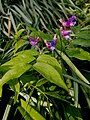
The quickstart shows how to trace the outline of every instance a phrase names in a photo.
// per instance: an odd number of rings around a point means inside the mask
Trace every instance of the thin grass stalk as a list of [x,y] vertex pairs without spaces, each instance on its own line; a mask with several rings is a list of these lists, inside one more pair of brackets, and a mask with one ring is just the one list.
[[90,100],[83,86],[80,86],[83,92],[87,102],[89,108],[90,110]]
[[10,109],[12,105],[13,100],[12,97],[11,97],[8,104],[7,105],[3,116],[2,120],[7,120],[10,110]]
[[[74,87],[74,102],[76,109],[78,106],[78,98],[79,93],[78,89],[79,91],[78,87],[78,83],[74,81],[73,83]],[[76,76],[74,72],[72,72],[73,77],[76,78]]]
[[11,21],[9,16],[8,19],[8,39],[10,39],[10,35],[11,29]]
[[76,82],[81,85],[87,87],[89,90],[90,88],[90,86],[84,82],[78,79],[66,74],[63,74],[64,77],[69,78],[69,79],[74,81],[75,82]]

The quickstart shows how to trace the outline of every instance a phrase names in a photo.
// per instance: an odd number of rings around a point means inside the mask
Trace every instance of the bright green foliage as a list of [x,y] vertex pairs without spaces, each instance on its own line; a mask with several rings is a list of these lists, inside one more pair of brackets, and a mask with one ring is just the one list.
[[11,80],[18,78],[24,73],[31,68],[31,65],[29,63],[35,60],[34,55],[38,55],[36,54],[36,50],[33,56],[33,51],[31,50],[25,50],[27,51],[22,51],[16,54],[14,58],[13,58],[9,61],[2,65],[4,68],[5,66],[9,67],[9,69],[0,80],[0,87],[1,87],[10,80],[13,79]]
[[59,73],[58,74],[58,70],[57,72],[56,69],[50,65],[43,62],[36,62],[38,63],[34,64],[34,69],[36,70],[49,81],[52,82],[61,87],[68,91],[67,87],[66,86]]
[[[29,120],[31,116],[32,119],[35,120],[45,120],[45,118],[38,113],[35,109],[32,109],[34,108],[30,106],[29,103],[21,99],[21,107],[18,108],[21,112],[23,116],[24,117],[28,116],[28,118]],[[22,108],[23,108],[24,109],[22,109]],[[23,110],[23,113],[22,111]],[[26,118],[25,117],[25,119],[26,119]],[[30,116],[30,117],[29,117],[29,116]]]
[[58,72],[59,74],[60,72],[60,76],[62,77],[63,80],[62,73],[62,68],[58,61],[56,60],[58,59],[54,59],[56,58],[49,56],[51,55],[42,54],[44,55],[40,55],[37,59],[37,62],[42,62],[50,65],[55,68]]

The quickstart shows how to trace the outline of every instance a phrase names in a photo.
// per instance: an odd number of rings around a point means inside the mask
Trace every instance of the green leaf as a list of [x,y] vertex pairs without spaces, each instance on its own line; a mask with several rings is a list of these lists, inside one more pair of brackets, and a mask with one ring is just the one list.
[[[2,86],[0,84],[0,98],[2,95]],[[1,82],[1,78],[0,80]]]
[[13,58],[9,61],[3,64],[2,66],[12,66],[22,63],[29,63],[33,61],[34,59],[35,61],[35,57],[33,57],[39,53],[33,50],[25,50],[17,53],[16,53],[14,58]]
[[21,106],[30,116],[33,120],[45,120],[45,118],[39,113],[34,109],[32,108],[34,107],[32,107],[28,104],[29,103],[21,99]]
[[81,48],[68,48],[70,49],[66,49],[66,53],[67,53],[69,57],[73,57],[81,60],[86,60],[90,61],[90,53],[86,51],[85,51]]
[[20,35],[26,30],[24,29],[20,29],[18,32],[17,30],[14,36],[15,40],[16,39],[20,38]]
[[18,79],[14,79],[13,81],[11,80],[8,81],[8,83],[11,89],[15,92],[14,99],[14,104],[17,102],[20,90],[20,85]]
[[32,29],[31,27],[30,30],[32,30],[32,31],[30,35],[31,36],[36,38],[39,37],[43,39],[44,40],[52,41],[51,40],[53,39],[53,35],[51,34],[45,33],[41,31],[37,31]]
[[58,92],[45,92],[45,94],[58,99],[65,102],[70,103],[69,101],[68,101],[60,95],[59,96]]
[[23,55],[31,57],[29,56],[36,56],[40,54],[34,49],[30,49],[32,50],[24,50],[17,53],[16,52],[14,56],[15,56],[19,55],[17,56],[21,55],[19,56],[25,56]]
[[4,74],[4,75],[0,81],[0,86],[2,86],[10,80],[13,79],[18,78],[25,72],[31,68],[31,65],[29,64],[24,63],[20,63],[20,64],[17,65],[17,64]]
[[43,79],[38,80],[36,84],[36,86],[40,86],[46,83],[47,82],[48,82],[45,78],[41,78]]
[[77,33],[77,36],[84,39],[88,39],[89,41],[90,37],[90,31],[88,30],[84,30],[86,31],[81,31]]
[[61,77],[59,73],[57,72],[55,68],[50,65],[46,63],[41,62],[37,62],[37,63],[33,65],[34,69],[37,71],[44,77],[49,81],[59,86],[60,87],[61,87],[68,91],[68,89]]
[[[23,37],[17,41],[16,42],[14,51],[14,55],[17,51],[17,50],[24,46],[29,44],[29,41],[27,41],[23,39],[25,37]],[[27,38],[26,37],[26,39],[27,39]]]
[[25,109],[20,106],[17,108],[25,120],[32,120],[28,113],[24,110]]
[[88,39],[84,39],[78,38],[71,43],[75,45],[80,45],[84,47],[90,47],[90,40]]
[[28,75],[24,74],[20,77],[20,81],[24,84],[29,82],[29,84],[31,80],[32,83],[36,81],[36,77],[34,73],[33,75],[31,71],[31,74],[30,71]]
[[62,70],[61,66],[55,58],[50,56],[51,55],[47,55],[43,54],[44,55],[40,55],[37,59],[37,62],[43,62],[48,64],[55,68],[58,72],[59,74],[60,72],[60,76],[62,77],[63,80],[62,72]]
[[21,38],[20,40],[16,42],[15,47],[14,54],[24,43],[24,42]]

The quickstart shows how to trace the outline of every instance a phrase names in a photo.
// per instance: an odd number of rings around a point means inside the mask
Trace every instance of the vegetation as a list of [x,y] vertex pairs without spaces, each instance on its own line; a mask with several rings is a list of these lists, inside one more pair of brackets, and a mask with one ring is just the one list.
[[90,63],[90,43],[89,18],[90,20],[89,9],[90,3],[87,1],[79,0],[60,0],[62,1],[54,0],[41,0],[43,1],[35,0],[23,0],[19,1],[9,0],[5,0],[5,2],[0,0],[0,62],[0,107],[1,111],[0,115],[0,119],[5,120],[19,120],[17,119],[24,120],[71,120],[88,120],[88,118],[90,107],[90,71],[89,67]]

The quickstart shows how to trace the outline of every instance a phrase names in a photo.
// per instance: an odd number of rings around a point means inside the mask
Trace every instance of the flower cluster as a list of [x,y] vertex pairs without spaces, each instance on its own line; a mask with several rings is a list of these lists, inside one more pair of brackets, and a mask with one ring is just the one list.
[[[64,21],[61,19],[59,20],[60,24],[60,31],[63,37],[67,40],[71,39],[70,34],[73,32],[71,28],[70,27],[75,25],[76,23],[75,18],[76,20],[76,16],[72,16],[72,17],[67,20],[69,21]],[[55,34],[53,39],[50,41],[48,41],[44,40],[44,42],[47,48],[52,51],[55,49],[56,41],[58,37],[58,36],[59,35]],[[28,37],[29,40],[31,45],[39,49],[40,50],[38,46],[39,38],[36,38]]]
[[[47,48],[53,51],[55,48],[57,38],[57,34],[55,34],[53,39],[51,41],[47,41],[45,40],[44,42]],[[38,48],[38,46],[39,38],[36,38],[28,37],[29,41],[31,45]]]
[[75,18],[76,20],[76,16],[73,16],[69,18],[68,21],[64,21],[61,19],[58,21],[61,23],[60,30],[63,37],[67,40],[71,39],[70,34],[73,32],[70,27],[75,25],[76,23]]

